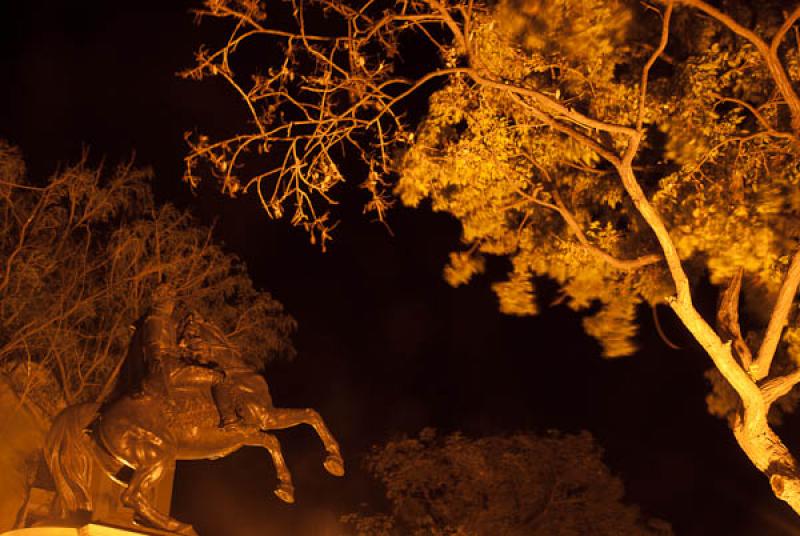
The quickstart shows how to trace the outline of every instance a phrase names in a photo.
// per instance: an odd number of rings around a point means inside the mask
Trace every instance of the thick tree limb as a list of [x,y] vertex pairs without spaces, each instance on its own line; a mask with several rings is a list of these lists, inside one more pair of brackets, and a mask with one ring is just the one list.
[[[637,154],[644,136],[642,131],[638,130],[635,135],[630,136],[630,141],[620,162],[615,166],[625,189],[639,212],[654,233],[661,247],[671,275],[676,287],[677,296],[666,300],[687,328],[706,351],[722,375],[737,392],[746,405],[763,405],[761,394],[756,384],[733,357],[730,344],[724,343],[717,334],[693,306],[690,285],[679,255],[663,220],[646,197],[633,171],[633,161]],[[662,27],[662,43],[666,46],[669,19],[665,15]],[[640,96],[639,109],[641,114],[646,93],[642,92]],[[647,63],[642,81],[646,80],[645,73],[651,64]],[[669,0],[667,10],[671,8],[672,0]]]
[[555,117],[561,117],[585,128],[608,132],[612,134],[620,134],[632,137],[636,132],[634,128],[594,119],[567,107],[550,97],[538,91],[528,88],[511,84],[503,81],[494,80],[483,75],[474,68],[465,70],[474,81],[482,86],[506,91],[517,96],[530,98],[545,111]]
[[761,394],[756,384],[737,362],[732,353],[730,343],[724,343],[711,327],[693,306],[689,282],[674,244],[662,219],[647,199],[633,172],[631,163],[641,139],[641,133],[639,137],[632,140],[618,171],[624,186],[638,210],[655,234],[662,248],[668,266],[677,290],[677,296],[668,299],[667,303],[671,306],[683,323],[710,356],[716,367],[745,403],[762,403]]
[[663,251],[667,264],[676,287],[677,298],[691,307],[691,293],[688,278],[682,264],[676,248],[662,219],[647,199],[632,170],[632,161],[636,154],[643,138],[643,133],[637,132],[636,136],[632,137],[623,159],[617,167],[618,172],[624,187],[639,212],[653,231]]
[[742,399],[745,406],[756,404],[763,404],[761,393],[756,384],[737,362],[732,353],[730,343],[724,343],[692,305],[678,298],[672,298],[666,300],[686,327],[709,355],[719,371]]
[[507,90],[510,97],[521,106],[527,108],[530,113],[539,120],[556,131],[566,135],[590,148],[613,165],[619,165],[620,161],[619,157],[612,151],[587,135],[570,126],[565,125],[546,112],[537,108],[535,104],[527,102],[503,84],[496,86],[488,83],[489,87],[500,89]]
[[783,396],[789,393],[796,384],[800,382],[800,368],[786,375],[771,379],[760,386],[764,398],[767,404],[771,404]]
[[757,357],[752,366],[751,374],[756,381],[760,380],[768,376],[772,361],[794,300],[800,281],[800,249],[794,255],[777,297],[765,334],[764,339],[758,352]]

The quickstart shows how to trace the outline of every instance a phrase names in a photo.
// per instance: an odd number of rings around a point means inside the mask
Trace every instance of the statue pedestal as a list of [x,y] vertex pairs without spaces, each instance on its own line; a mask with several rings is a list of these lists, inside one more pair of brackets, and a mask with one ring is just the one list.
[[174,535],[175,533],[136,527],[123,528],[106,525],[90,523],[80,527],[36,527],[14,530],[0,534],[0,536],[165,536]]

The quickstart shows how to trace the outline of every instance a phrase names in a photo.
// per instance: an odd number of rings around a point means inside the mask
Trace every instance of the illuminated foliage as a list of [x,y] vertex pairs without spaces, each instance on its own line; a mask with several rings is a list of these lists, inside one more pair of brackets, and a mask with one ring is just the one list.
[[131,326],[148,308],[151,291],[162,276],[177,286],[180,299],[223,328],[240,345],[245,356],[258,364],[278,354],[292,354],[288,337],[295,323],[267,293],[256,291],[239,260],[213,243],[210,230],[197,224],[189,215],[169,205],[155,208],[149,187],[149,172],[124,165],[111,172],[89,167],[85,160],[58,172],[42,183],[26,176],[20,151],[0,141],[0,361],[0,370],[15,383],[19,394],[34,401],[46,416],[55,413],[59,401],[72,404],[108,394],[112,373],[124,356],[132,333]]
[[[794,86],[800,81],[800,6],[787,13],[780,1],[729,0],[720,8],[703,0],[657,0],[651,4],[629,0],[411,0],[402,2],[288,1],[283,15],[267,19],[258,2],[208,1],[202,14],[237,23],[229,41],[216,50],[200,52],[192,77],[222,76],[244,100],[256,127],[221,141],[191,141],[186,178],[195,184],[199,162],[210,163],[226,192],[239,188],[227,170],[234,168],[252,176],[247,184],[273,193],[264,206],[273,217],[281,212],[274,207],[294,198],[301,213],[312,198],[329,202],[346,156],[359,161],[370,177],[365,185],[381,215],[389,203],[384,184],[407,206],[427,203],[461,222],[463,250],[453,253],[444,277],[459,286],[481,271],[486,255],[509,257],[512,267],[507,281],[494,284],[502,311],[522,315],[537,314],[535,277],[557,281],[567,306],[587,314],[583,326],[601,345],[606,358],[636,353],[636,305],[668,304],[713,362],[711,412],[729,418],[736,440],[753,464],[766,474],[776,495],[800,512],[800,466],[767,422],[770,407],[791,410],[800,373],[794,300],[800,281],[800,99]],[[279,43],[284,53],[282,67],[250,82],[230,68],[232,57],[253,38]],[[694,307],[694,284],[707,277],[721,294],[716,328]],[[258,172],[250,173],[238,156],[268,141],[274,162],[249,161]],[[418,123],[409,105],[426,96],[428,107]],[[409,67],[423,48],[434,61]],[[302,215],[294,219],[313,231]],[[740,295],[746,312],[740,323]]]
[[480,534],[573,535],[641,535],[672,534],[668,524],[659,520],[643,520],[636,508],[623,503],[623,485],[603,463],[601,453],[589,434],[536,436],[532,434],[518,434],[506,437],[495,436],[473,439],[458,434],[437,438],[431,429],[425,429],[418,438],[392,441],[374,450],[367,460],[368,470],[385,485],[389,514],[352,514],[344,518],[360,536],[419,535],[435,536]]

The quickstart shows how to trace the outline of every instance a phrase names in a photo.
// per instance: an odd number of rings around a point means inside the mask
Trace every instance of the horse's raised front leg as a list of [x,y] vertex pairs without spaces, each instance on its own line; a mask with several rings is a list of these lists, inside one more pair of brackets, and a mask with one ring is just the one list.
[[260,446],[266,449],[271,455],[279,482],[278,486],[274,491],[275,495],[285,502],[290,504],[294,502],[294,489],[291,475],[285,463],[280,444],[278,440],[274,435],[264,432],[258,431],[247,437],[245,443],[249,446]]
[[342,476],[344,472],[344,464],[338,444],[328,429],[320,415],[314,410],[310,408],[299,409],[283,408],[273,408],[267,413],[264,429],[282,429],[296,426],[300,424],[306,424],[312,426],[322,441],[328,455],[323,465],[329,473],[335,476]]

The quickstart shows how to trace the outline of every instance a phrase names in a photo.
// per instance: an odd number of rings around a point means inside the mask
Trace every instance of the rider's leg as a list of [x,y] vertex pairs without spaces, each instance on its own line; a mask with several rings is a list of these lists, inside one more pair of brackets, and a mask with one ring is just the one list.
[[237,411],[237,407],[231,382],[223,381],[212,385],[212,394],[220,416],[220,427],[225,428],[234,427],[240,423],[241,419]]

